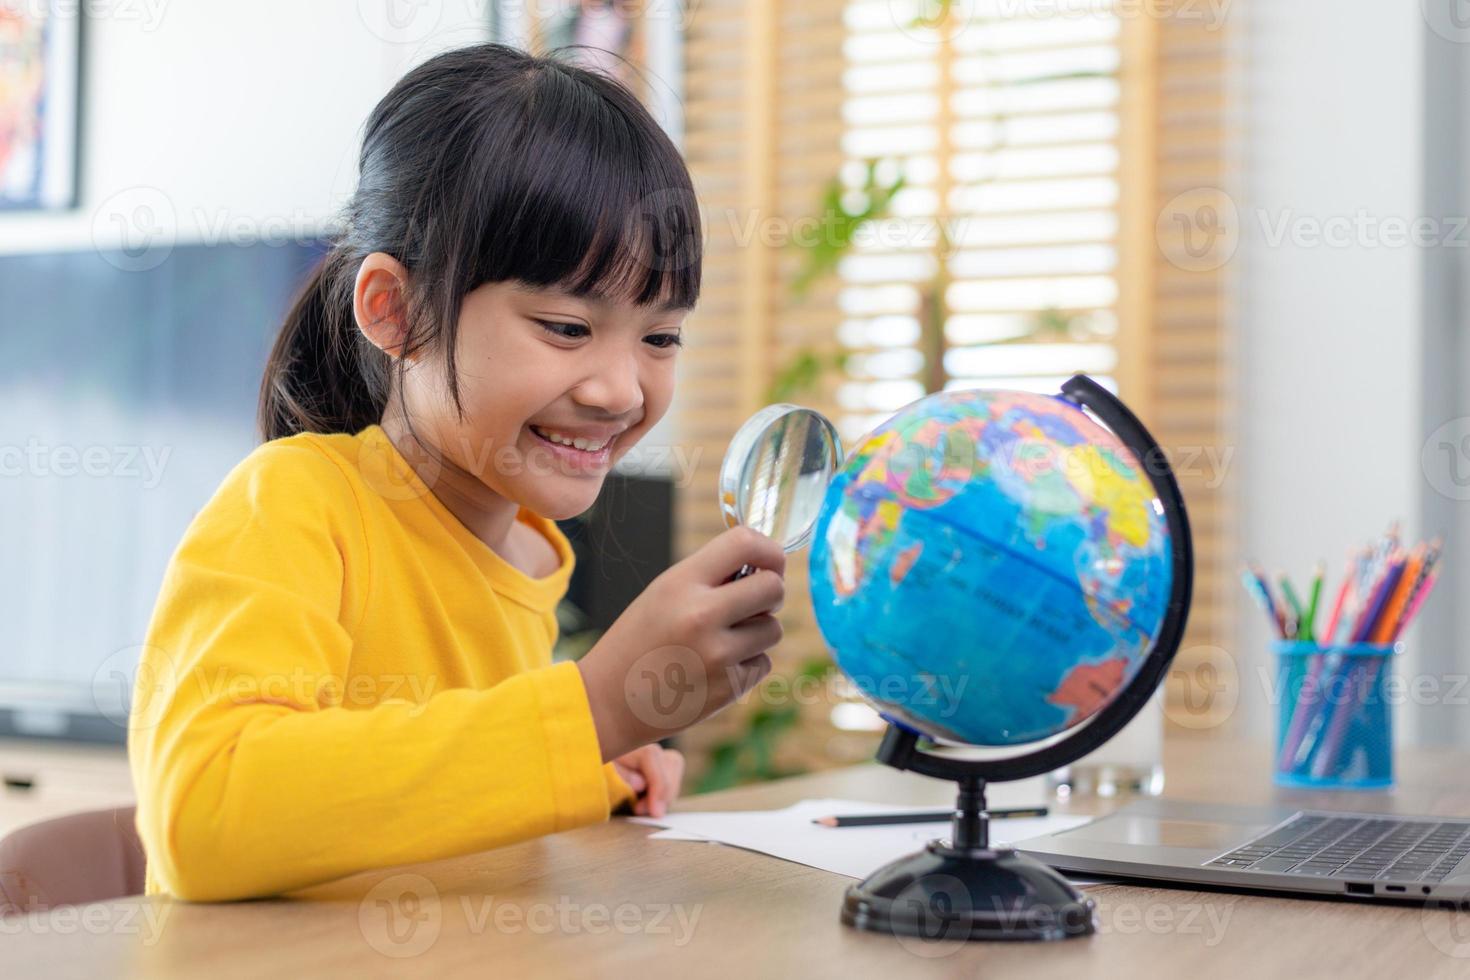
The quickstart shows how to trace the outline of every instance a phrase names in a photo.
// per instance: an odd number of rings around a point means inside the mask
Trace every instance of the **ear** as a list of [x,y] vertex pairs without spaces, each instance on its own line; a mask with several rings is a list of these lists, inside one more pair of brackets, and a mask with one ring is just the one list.
[[354,315],[358,327],[373,344],[395,359],[399,357],[408,331],[407,308],[408,270],[399,261],[385,253],[374,252],[364,258],[356,276],[353,299]]

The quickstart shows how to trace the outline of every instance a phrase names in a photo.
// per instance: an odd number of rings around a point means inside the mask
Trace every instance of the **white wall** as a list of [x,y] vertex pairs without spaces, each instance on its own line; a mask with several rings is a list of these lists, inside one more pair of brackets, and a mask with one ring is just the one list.
[[[1424,534],[1422,515],[1422,250],[1382,244],[1389,224],[1423,214],[1423,52],[1426,27],[1416,3],[1356,4],[1350,11],[1330,0],[1255,1],[1244,16],[1243,177],[1237,193],[1243,240],[1235,261],[1239,293],[1239,441],[1236,482],[1241,508],[1241,555],[1304,580],[1317,559],[1325,559],[1339,582],[1347,551],[1401,518],[1408,536]],[[1235,654],[1244,681],[1238,719],[1255,737],[1270,737],[1271,715],[1259,669],[1268,664],[1265,619],[1243,602]],[[1311,229],[1332,218],[1353,222],[1343,244],[1311,243]],[[1283,222],[1297,233],[1277,241]],[[1408,735],[1418,726],[1412,717],[1401,731]]]
[[0,216],[0,253],[113,246],[129,233],[135,242],[157,221],[173,223],[179,241],[309,236],[341,206],[354,184],[361,127],[372,107],[405,69],[441,49],[488,38],[488,18],[478,0],[310,0],[258,0],[249,4],[229,4],[215,0],[112,0],[79,5],[94,13],[84,24],[80,206],[69,213]]
[[[1430,680],[1439,680],[1446,697],[1416,710],[1421,738],[1431,742],[1465,744],[1470,741],[1470,663],[1463,638],[1470,634],[1470,604],[1461,601],[1467,582],[1467,561],[1470,557],[1470,407],[1470,289],[1470,231],[1461,231],[1455,246],[1425,252],[1424,302],[1423,483],[1421,493],[1426,527],[1446,534],[1447,553],[1436,599],[1425,608],[1417,638],[1421,653],[1420,664]],[[1434,8],[1438,21],[1425,39],[1425,212],[1459,228],[1470,222],[1470,116],[1470,30],[1449,18],[1450,8]]]

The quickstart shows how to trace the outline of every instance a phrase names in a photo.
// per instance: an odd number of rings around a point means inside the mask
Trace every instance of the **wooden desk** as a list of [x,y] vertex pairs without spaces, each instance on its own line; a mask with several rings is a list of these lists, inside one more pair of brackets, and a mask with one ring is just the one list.
[[[224,979],[301,974],[536,977],[689,975],[738,977],[1083,976],[1230,978],[1389,976],[1406,978],[1470,976],[1470,915],[1435,909],[1114,885],[1088,886],[1100,905],[1100,934],[1053,944],[931,944],[850,930],[838,922],[838,909],[848,879],[720,844],[647,840],[647,827],[617,822],[434,864],[359,875],[281,900],[201,906],[137,898],[0,924],[0,958],[5,976],[136,976]],[[1260,801],[1461,816],[1470,814],[1470,753],[1424,750],[1401,753],[1401,787],[1389,794],[1313,794],[1275,790],[1267,780],[1269,749],[1171,733],[1166,750],[1167,794],[1183,799],[1237,802]],[[806,797],[829,796],[945,805],[953,796],[938,782],[869,765],[688,800],[690,809],[777,807]],[[1073,812],[1101,812],[1103,805],[1072,805]]]

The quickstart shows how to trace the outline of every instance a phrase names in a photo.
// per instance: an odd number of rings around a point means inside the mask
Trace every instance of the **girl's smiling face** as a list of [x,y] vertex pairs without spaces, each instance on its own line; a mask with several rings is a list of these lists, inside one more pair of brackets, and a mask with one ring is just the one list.
[[[405,367],[403,396],[414,436],[434,449],[436,480],[425,480],[462,522],[493,545],[502,530],[508,532],[518,504],[553,520],[582,514],[595,502],[609,469],[663,417],[673,396],[677,355],[687,309],[637,305],[623,300],[573,296],[554,287],[536,287],[512,280],[481,285],[464,296],[458,326],[454,361],[464,418],[460,418],[447,385],[442,354],[415,355]],[[366,259],[358,276],[357,302],[360,328],[381,348],[393,353],[399,337],[398,317],[384,312],[404,309],[396,296],[405,272],[392,258],[379,254]],[[394,416],[402,413],[396,391],[389,400],[383,427],[405,451]]]
[[487,487],[549,518],[560,519],[580,514],[593,504],[609,469],[663,417],[673,396],[675,363],[686,311],[636,307],[630,303],[573,297],[561,291],[505,282],[483,285],[465,296],[456,358],[465,420],[449,417],[451,445],[479,451],[480,459],[467,455],[455,463],[480,476]]

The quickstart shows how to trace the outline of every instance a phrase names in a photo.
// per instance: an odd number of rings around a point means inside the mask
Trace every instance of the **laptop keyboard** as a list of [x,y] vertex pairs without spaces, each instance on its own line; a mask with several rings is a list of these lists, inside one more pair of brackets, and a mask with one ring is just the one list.
[[1470,821],[1410,821],[1392,818],[1325,816],[1299,812],[1283,825],[1211,861],[1206,866],[1317,877],[1342,877],[1363,880],[1378,879],[1432,883],[1444,880],[1470,851]]

